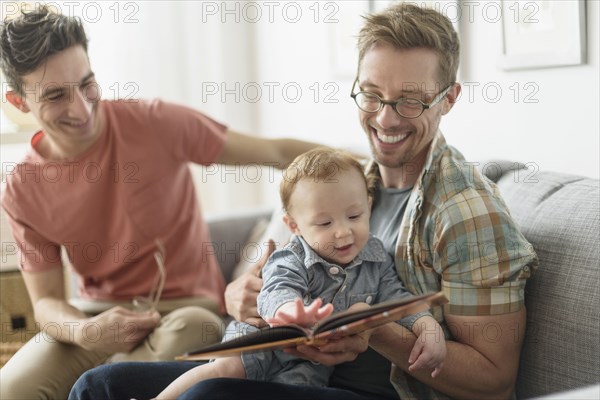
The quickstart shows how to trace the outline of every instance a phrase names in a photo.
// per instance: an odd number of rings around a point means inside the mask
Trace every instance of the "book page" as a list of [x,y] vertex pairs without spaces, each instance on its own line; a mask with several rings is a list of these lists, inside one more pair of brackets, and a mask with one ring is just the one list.
[[301,344],[314,345],[321,345],[330,340],[354,334],[398,320],[408,315],[427,310],[433,306],[443,304],[448,301],[442,292],[425,295],[404,298],[381,303],[364,310],[341,312],[322,320],[317,329],[319,333],[313,334],[299,327],[289,326],[280,326],[272,328],[266,328],[232,340],[208,346],[175,358],[179,360],[204,360],[221,357],[225,357],[247,353],[293,347]]

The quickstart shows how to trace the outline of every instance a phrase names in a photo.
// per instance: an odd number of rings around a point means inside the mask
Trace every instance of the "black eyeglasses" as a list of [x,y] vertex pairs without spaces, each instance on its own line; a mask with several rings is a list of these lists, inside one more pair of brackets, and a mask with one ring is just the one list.
[[395,101],[389,101],[385,100],[373,93],[365,91],[361,91],[354,93],[356,87],[358,83],[358,79],[356,79],[352,87],[351,96],[359,108],[364,112],[373,113],[379,112],[385,105],[389,105],[401,116],[409,119],[418,118],[424,111],[433,107],[443,99],[454,84],[452,83],[443,90],[429,103],[425,103],[418,99],[412,98],[400,98]]

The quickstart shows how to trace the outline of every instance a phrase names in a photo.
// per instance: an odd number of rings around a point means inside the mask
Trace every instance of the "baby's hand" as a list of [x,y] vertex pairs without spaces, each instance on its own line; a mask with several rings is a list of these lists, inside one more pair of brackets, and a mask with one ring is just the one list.
[[440,326],[436,323],[435,325],[429,326],[425,329],[421,331],[414,345],[409,357],[409,371],[413,372],[419,369],[433,369],[431,376],[434,378],[439,375],[443,367],[446,355],[446,346],[444,334]]
[[322,299],[318,298],[313,301],[309,306],[304,306],[302,300],[298,298],[293,302],[286,303],[279,308],[273,318],[267,318],[266,321],[271,327],[289,324],[294,324],[309,328],[316,324],[320,320],[330,315],[333,311],[333,304],[327,304],[321,308]]

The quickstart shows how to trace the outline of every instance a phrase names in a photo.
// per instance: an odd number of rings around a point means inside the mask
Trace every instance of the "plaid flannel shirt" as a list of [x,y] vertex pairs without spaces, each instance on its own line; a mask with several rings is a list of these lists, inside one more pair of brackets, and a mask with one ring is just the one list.
[[[502,314],[518,311],[524,306],[524,289],[526,280],[537,267],[538,261],[532,246],[523,236],[514,222],[495,184],[480,174],[473,163],[466,162],[461,153],[447,144],[439,130],[431,145],[424,168],[411,193],[400,228],[396,249],[396,266],[400,277],[407,289],[415,295],[442,290],[449,300],[443,311],[439,308],[431,311],[444,328],[448,339],[452,337],[444,321],[444,313],[469,316]],[[392,383],[402,399],[444,399],[448,397],[432,389],[393,366],[391,376]],[[371,163],[367,171],[378,174],[378,165]]]

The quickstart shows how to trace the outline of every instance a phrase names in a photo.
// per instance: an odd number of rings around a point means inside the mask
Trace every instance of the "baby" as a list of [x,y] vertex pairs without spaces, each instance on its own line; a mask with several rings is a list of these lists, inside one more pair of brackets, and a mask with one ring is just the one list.
[[[352,306],[378,303],[395,298],[411,296],[399,280],[392,257],[387,254],[381,241],[369,234],[369,219],[372,200],[369,194],[368,183],[360,163],[348,154],[335,150],[318,148],[299,156],[286,170],[280,186],[280,194],[285,213],[283,220],[294,236],[284,248],[273,253],[263,269],[263,287],[258,297],[258,313],[271,325],[290,323],[310,327],[333,312],[345,311]],[[171,383],[157,398],[175,398],[199,381],[219,377],[244,378],[305,385],[327,386],[333,367],[313,363],[278,350],[218,359],[190,370]],[[411,369],[432,368],[432,377],[437,376],[442,368],[446,353],[445,340],[440,326],[430,314],[425,312],[403,318],[399,323],[411,330],[418,338],[410,355]],[[227,328],[224,340],[228,340],[240,332],[256,330],[253,326],[235,321]]]

